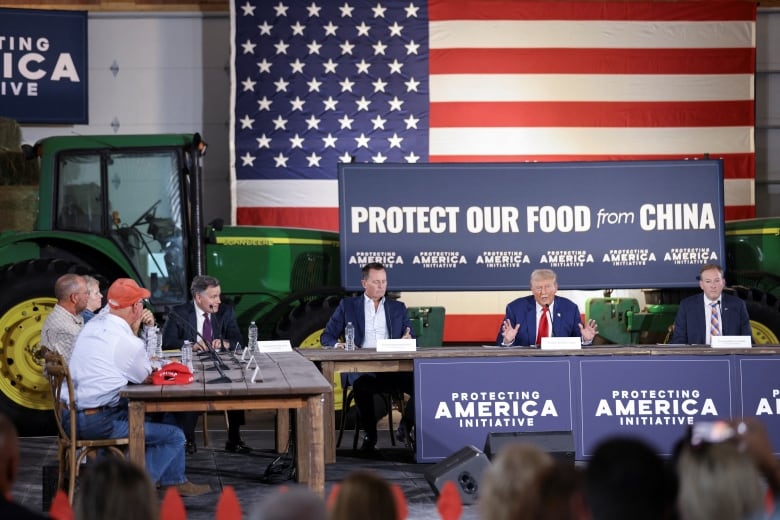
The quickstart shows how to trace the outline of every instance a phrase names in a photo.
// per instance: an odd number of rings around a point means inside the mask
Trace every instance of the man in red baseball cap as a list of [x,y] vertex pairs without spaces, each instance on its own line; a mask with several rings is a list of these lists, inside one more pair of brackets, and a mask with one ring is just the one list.
[[[137,334],[145,313],[144,300],[151,294],[131,279],[121,277],[110,286],[107,295],[109,310],[96,316],[87,323],[76,340],[69,366],[76,394],[75,398],[79,408],[76,418],[80,436],[86,439],[101,439],[127,437],[129,432],[127,402],[119,398],[119,390],[129,383],[143,383],[149,381],[152,369],[142,341]],[[196,496],[211,491],[209,484],[200,485],[190,482],[185,475],[185,436],[178,426],[147,421],[144,426],[146,445],[146,469],[153,481],[162,486],[174,486],[181,496]]]

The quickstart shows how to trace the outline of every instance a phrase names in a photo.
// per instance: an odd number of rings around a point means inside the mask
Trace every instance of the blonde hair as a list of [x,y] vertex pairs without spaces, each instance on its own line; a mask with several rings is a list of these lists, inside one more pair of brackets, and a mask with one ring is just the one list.
[[525,443],[508,444],[498,455],[491,466],[485,473],[479,495],[478,502],[482,520],[530,520],[535,518],[540,507],[541,488],[540,475],[553,466],[555,462],[550,455],[533,445]]
[[753,514],[760,513],[763,506],[763,496],[759,471],[747,453],[739,450],[734,441],[693,446],[683,445],[677,461],[677,469],[679,480],[678,509],[682,520],[710,520],[714,518],[721,520],[740,520]]

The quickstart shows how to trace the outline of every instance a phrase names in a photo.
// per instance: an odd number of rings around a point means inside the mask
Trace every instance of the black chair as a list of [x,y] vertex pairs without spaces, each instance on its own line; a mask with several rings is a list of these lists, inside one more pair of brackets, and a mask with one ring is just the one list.
[[[336,445],[337,448],[340,447],[343,435],[347,422],[347,416],[351,406],[354,404],[354,392],[352,387],[348,382],[346,373],[341,373],[342,395],[342,410],[339,433]],[[404,401],[402,395],[395,395],[388,392],[379,394],[384,402],[388,417],[388,430],[390,437],[392,446],[396,446],[395,433],[392,416],[394,401],[398,406],[400,411],[403,412]],[[356,417],[355,421],[353,443],[353,449],[357,449],[358,440],[360,432],[360,418]]]

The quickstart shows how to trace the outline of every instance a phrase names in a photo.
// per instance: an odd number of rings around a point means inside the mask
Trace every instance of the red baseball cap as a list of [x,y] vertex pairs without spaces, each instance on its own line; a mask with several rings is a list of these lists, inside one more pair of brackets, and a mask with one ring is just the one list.
[[109,306],[114,309],[119,309],[128,307],[134,304],[140,300],[150,296],[150,291],[144,288],[139,287],[133,279],[125,278],[119,278],[112,283],[108,290],[107,297]]

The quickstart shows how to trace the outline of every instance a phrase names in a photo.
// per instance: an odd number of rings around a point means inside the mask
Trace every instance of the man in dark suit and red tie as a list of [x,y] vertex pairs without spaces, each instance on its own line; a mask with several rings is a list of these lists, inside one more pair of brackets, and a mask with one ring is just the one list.
[[496,340],[500,347],[541,345],[542,337],[581,337],[583,345],[590,345],[597,332],[597,325],[594,319],[583,324],[578,306],[569,299],[557,295],[557,277],[554,271],[547,269],[538,269],[531,272],[530,285],[532,295],[516,299],[507,305],[506,313]]
[[[195,276],[193,280],[190,289],[194,301],[177,306],[172,309],[164,327],[163,338],[163,347],[167,349],[176,349],[181,347],[184,341],[193,341],[193,351],[206,350],[210,346],[216,351],[228,349],[241,342],[241,335],[232,306],[221,303],[221,290],[219,280],[210,276]],[[225,447],[226,451],[237,453],[247,453],[252,450],[240,438],[240,426],[245,423],[244,410],[228,411],[228,439]],[[194,432],[199,413],[182,412],[176,414],[179,425],[184,432],[187,439],[186,452],[192,454],[198,450],[194,438]]]
[[679,306],[670,343],[675,344],[711,344],[712,335],[727,335],[752,336],[751,326],[745,303],[740,298],[722,292],[725,286],[725,281],[722,268],[717,264],[710,263],[702,266],[698,278],[702,293],[683,299]]

